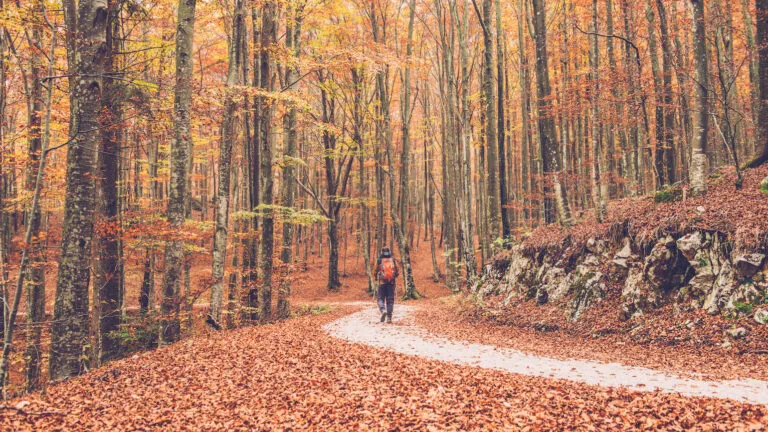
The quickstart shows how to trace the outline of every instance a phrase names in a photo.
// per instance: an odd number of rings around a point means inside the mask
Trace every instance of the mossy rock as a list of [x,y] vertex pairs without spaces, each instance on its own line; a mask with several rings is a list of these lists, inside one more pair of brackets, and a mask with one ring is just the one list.
[[761,181],[761,182],[759,186],[761,191],[766,194],[768,194],[768,176]]
[[654,198],[654,203],[665,203],[681,201],[684,197],[684,191],[680,185],[673,185],[671,186],[667,186],[661,189],[655,193]]

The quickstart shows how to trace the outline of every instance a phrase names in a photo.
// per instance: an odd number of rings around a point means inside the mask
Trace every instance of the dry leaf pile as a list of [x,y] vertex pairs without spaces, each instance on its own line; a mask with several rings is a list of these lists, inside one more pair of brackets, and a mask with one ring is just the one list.
[[325,314],[303,317],[273,325],[245,328],[190,340],[113,363],[77,379],[49,387],[46,394],[8,401],[0,411],[0,430],[440,430],[621,430],[657,428],[667,430],[757,430],[768,423],[768,408],[714,399],[695,399],[660,393],[639,393],[516,375],[401,355],[336,340],[320,330],[321,325],[352,311],[349,307]]

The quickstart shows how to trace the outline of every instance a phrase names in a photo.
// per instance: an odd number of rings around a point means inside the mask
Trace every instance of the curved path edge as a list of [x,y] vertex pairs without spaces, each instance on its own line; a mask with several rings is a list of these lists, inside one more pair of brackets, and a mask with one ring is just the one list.
[[432,335],[423,329],[408,324],[416,306],[400,305],[396,310],[401,325],[383,325],[379,323],[379,313],[375,307],[370,307],[327,324],[322,328],[331,335],[350,342],[363,344],[404,354],[419,356],[441,361],[474,366],[530,376],[567,380],[605,387],[621,387],[638,391],[659,391],[697,397],[710,397],[733,400],[750,403],[768,405],[768,381],[750,379],[714,381],[685,377],[652,369],[586,360],[566,360],[532,354],[512,349],[480,344],[456,341]]

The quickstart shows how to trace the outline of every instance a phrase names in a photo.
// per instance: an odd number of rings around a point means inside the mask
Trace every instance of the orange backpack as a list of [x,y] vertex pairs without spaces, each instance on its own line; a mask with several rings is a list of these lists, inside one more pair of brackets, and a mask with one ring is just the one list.
[[390,257],[391,258],[382,258],[380,266],[379,274],[383,282],[389,284],[394,283],[397,275],[396,274],[397,271],[394,259]]

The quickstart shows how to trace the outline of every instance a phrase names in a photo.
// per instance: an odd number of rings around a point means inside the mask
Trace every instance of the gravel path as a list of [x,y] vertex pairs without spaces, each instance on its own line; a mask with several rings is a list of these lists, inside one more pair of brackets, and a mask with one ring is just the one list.
[[564,360],[525,353],[517,350],[473,343],[459,342],[431,335],[426,330],[413,326],[410,316],[416,307],[404,305],[397,305],[394,325],[380,324],[378,310],[372,307],[324,325],[325,330],[335,337],[352,342],[392,350],[399,353],[421,356],[436,360],[500,370],[523,375],[555,378],[608,387],[622,387],[639,391],[660,391],[691,396],[712,397],[768,405],[768,382],[750,379],[745,380],[711,381],[676,376],[648,368],[626,366],[616,363],[606,363],[583,360]]

